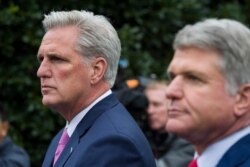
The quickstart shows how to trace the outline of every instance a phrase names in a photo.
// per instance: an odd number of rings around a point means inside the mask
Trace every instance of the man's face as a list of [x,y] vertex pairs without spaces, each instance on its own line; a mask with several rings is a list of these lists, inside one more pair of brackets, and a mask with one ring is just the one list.
[[7,121],[0,121],[0,141],[1,143],[6,136],[7,136],[9,127],[9,122]]
[[145,94],[149,102],[147,110],[148,121],[150,128],[152,128],[154,130],[161,131],[165,131],[165,128],[167,120],[167,101],[168,101],[165,94],[166,93],[164,88],[156,88],[154,89],[149,89],[145,91]]
[[167,130],[176,133],[194,143],[198,142],[209,143],[215,141],[227,131],[235,121],[235,117],[233,113],[235,100],[234,97],[229,95],[225,88],[226,82],[219,68],[219,58],[216,52],[211,50],[203,50],[192,47],[176,50],[173,59],[168,68],[168,73],[170,77],[171,81],[167,89],[167,97],[170,101],[168,108],[168,121],[166,125]]
[[90,86],[89,79],[91,70],[89,66],[84,63],[84,58],[76,50],[76,45],[78,33],[77,28],[71,26],[56,28],[49,30],[45,35],[42,41],[37,55],[40,65],[36,75],[40,78],[41,84],[41,92],[43,97],[42,101],[44,105],[49,107],[57,111],[65,112],[63,110],[73,110],[73,107],[78,107],[86,98]]

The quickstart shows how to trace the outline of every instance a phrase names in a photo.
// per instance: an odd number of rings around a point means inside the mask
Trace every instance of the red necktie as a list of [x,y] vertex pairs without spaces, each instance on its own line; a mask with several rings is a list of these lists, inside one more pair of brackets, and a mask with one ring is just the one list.
[[189,164],[188,167],[198,167],[197,163],[197,159],[193,159]]
[[67,134],[67,129],[65,128],[61,137],[58,144],[55,154],[54,160],[54,164],[55,164],[60,155],[63,150],[69,139],[68,132]]

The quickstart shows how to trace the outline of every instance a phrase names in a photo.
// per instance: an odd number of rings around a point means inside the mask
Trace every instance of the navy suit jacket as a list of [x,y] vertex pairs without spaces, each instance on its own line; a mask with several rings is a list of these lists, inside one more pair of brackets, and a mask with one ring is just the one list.
[[14,143],[13,143],[12,139],[8,136],[1,141],[0,146],[0,167],[30,167],[30,160],[29,156],[25,150]]
[[250,134],[248,134],[248,135],[244,137],[234,144],[225,154],[219,162],[217,166],[215,167],[250,167]]
[[[145,137],[135,121],[129,113],[116,98],[113,94],[112,94],[107,97],[96,104],[85,116],[79,123],[56,163],[54,167],[132,167],[155,167],[155,161],[150,147]],[[53,166],[54,153],[63,130],[61,130],[53,139],[48,149],[43,162],[42,167],[49,167]]]

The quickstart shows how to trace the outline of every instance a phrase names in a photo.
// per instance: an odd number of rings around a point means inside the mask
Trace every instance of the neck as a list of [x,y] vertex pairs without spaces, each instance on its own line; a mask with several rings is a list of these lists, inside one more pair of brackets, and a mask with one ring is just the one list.
[[204,152],[206,148],[212,144],[217,142],[237,132],[249,126],[249,121],[242,121],[242,120],[237,123],[234,123],[233,126],[230,127],[226,130],[223,132],[222,130],[221,134],[219,134],[216,136],[211,137],[208,139],[207,140],[203,139],[203,141],[198,141],[192,142],[195,148],[195,149],[200,156],[203,152]]
[[88,92],[84,92],[82,97],[68,104],[63,105],[61,106],[61,110],[57,110],[62,116],[63,118],[69,122],[79,113],[87,107],[92,103],[99,97],[109,90],[110,89],[108,85],[109,84],[103,84],[99,86],[97,85],[92,87]]

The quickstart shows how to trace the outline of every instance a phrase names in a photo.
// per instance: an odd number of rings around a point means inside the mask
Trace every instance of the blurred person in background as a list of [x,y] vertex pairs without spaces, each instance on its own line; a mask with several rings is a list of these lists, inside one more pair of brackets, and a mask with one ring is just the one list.
[[157,167],[186,167],[194,155],[194,150],[191,144],[185,140],[171,133],[167,132],[166,125],[168,117],[167,112],[168,101],[166,97],[166,92],[168,84],[167,81],[161,80],[153,80],[145,87],[144,93],[148,100],[148,106],[146,109],[147,117],[147,121],[150,131],[147,131],[146,135],[151,145],[157,163]]
[[44,159],[42,166],[47,167],[55,166],[56,167],[73,167],[77,166],[82,167],[155,167],[155,161],[149,144],[141,130],[129,113],[113,94],[111,89],[115,81],[121,49],[120,41],[116,31],[107,18],[101,15],[95,15],[91,12],[82,10],[80,11],[74,10],[72,11],[53,11],[46,15],[43,24],[46,32],[42,40],[37,56],[40,64],[37,75],[40,79],[41,84],[42,102],[44,105],[57,112],[66,120],[66,124],[54,138],[51,142]]
[[26,151],[18,145],[14,144],[10,136],[8,136],[8,132],[10,124],[7,118],[7,112],[2,101],[0,101],[0,167],[29,167],[30,165],[30,160],[28,155]]

